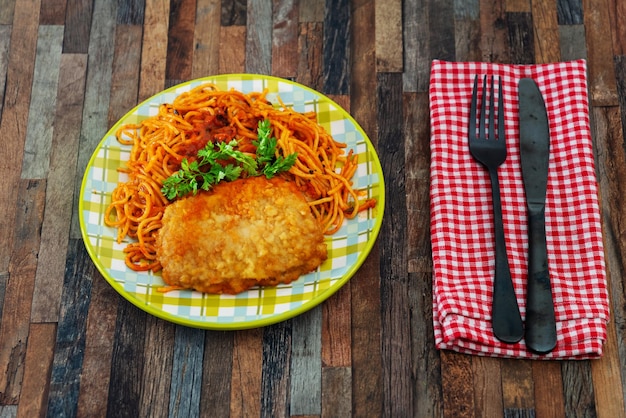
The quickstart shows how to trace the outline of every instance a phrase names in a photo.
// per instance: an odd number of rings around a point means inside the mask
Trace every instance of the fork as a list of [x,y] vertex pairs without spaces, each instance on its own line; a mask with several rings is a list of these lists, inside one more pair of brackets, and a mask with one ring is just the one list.
[[[493,286],[492,313],[492,326],[494,334],[500,341],[507,343],[516,343],[523,337],[524,329],[511,277],[507,256],[502,215],[502,211],[498,173],[498,168],[507,158],[506,143],[504,131],[504,111],[502,87],[502,80],[499,78],[498,95],[498,107],[497,111],[498,119],[496,136],[494,104],[494,77],[491,75],[490,91],[488,95],[487,90],[487,75],[483,79],[482,97],[480,114],[477,116],[478,76],[475,77],[470,110],[469,125],[469,147],[471,155],[488,170],[491,182],[493,211],[495,235],[495,268]],[[479,119],[478,136],[476,132],[476,119]]]

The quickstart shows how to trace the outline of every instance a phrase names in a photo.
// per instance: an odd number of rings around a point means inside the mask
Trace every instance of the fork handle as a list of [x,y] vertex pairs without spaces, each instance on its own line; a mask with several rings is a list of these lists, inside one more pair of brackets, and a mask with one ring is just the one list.
[[545,207],[535,210],[529,210],[528,227],[529,238],[528,271],[526,314],[526,329],[525,342],[529,349],[540,354],[549,353],[556,345],[556,331],[555,314],[548,266],[545,227]]
[[501,341],[507,343],[515,343],[521,340],[524,335],[524,327],[516,297],[512,280],[508,261],[502,216],[502,209],[498,176],[496,168],[489,170],[491,180],[495,236],[495,267],[493,287],[492,312],[492,324],[494,335]]

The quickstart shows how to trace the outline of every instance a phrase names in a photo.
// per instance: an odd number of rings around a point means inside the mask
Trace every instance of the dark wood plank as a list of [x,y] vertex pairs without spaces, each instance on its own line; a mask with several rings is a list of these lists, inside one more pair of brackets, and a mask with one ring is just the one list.
[[67,0],[65,12],[66,12],[64,25],[65,31],[63,49],[63,53],[87,53],[89,48],[92,19],[92,14],[94,6],[94,2],[90,0]]
[[272,74],[279,77],[292,78],[296,77],[299,62],[293,58],[297,56],[298,48],[298,2],[294,0],[273,0],[273,7],[272,51]]
[[431,59],[429,35],[430,37],[429,25],[428,0],[415,0],[403,2],[403,62],[403,92],[428,92]]
[[325,367],[322,372],[322,385],[324,389],[322,396],[322,405],[321,416],[326,417],[345,417],[352,416],[352,398],[351,394],[352,380],[351,369],[348,367]]
[[9,25],[13,22],[15,6],[16,0],[0,0],[0,25]]
[[376,2],[375,44],[377,72],[402,72],[403,68],[402,29],[402,0],[391,0],[383,2],[381,1]]
[[535,410],[538,417],[546,416],[547,417],[556,417],[565,416],[563,394],[562,388],[563,386],[560,363],[556,362],[533,362],[532,367],[535,403]]
[[[8,69],[9,62],[9,49],[11,36],[12,26],[8,25],[0,25],[0,91],[4,92],[5,87],[6,83],[6,77]],[[4,105],[4,100],[0,100],[0,121],[2,117],[2,112]]]
[[[143,367],[142,386],[143,386],[139,402],[139,416],[160,417],[165,418],[170,416],[170,397],[166,396],[166,389],[172,386],[176,331],[178,327],[172,323],[148,315],[146,319],[146,325],[143,361],[151,367]],[[196,364],[197,369],[193,373],[202,370],[202,366]],[[194,356],[199,355],[194,350]]]
[[245,51],[246,37],[246,26],[229,26],[227,27],[222,27],[220,31],[220,43],[218,69],[218,73],[236,73],[245,71],[246,59]]
[[221,0],[221,17],[220,21],[222,26],[246,26],[247,10],[247,0]]
[[29,417],[34,417],[45,416],[48,396],[49,382],[54,353],[55,340],[57,333],[56,323],[46,323],[44,324],[31,324],[29,332],[29,342],[27,348],[25,360],[23,386],[20,395],[19,410],[20,416]]
[[[129,417],[140,416],[141,396],[143,387],[142,380],[144,373],[144,366],[151,367],[144,364],[143,355],[145,351],[146,321],[147,314],[119,296],[119,301],[118,305],[116,327],[114,333],[115,337],[111,359],[111,364],[110,380],[108,390],[107,417]],[[162,396],[168,397],[166,393],[162,393]]]
[[428,23],[429,27],[430,57],[432,59],[450,60],[451,61],[455,59],[455,32],[454,28],[455,20],[451,18],[454,14],[454,0],[444,0],[436,2],[429,2],[429,8],[437,7],[437,13],[430,11]]
[[472,365],[475,408],[475,414],[477,417],[500,416],[504,410],[503,387],[503,373],[505,373],[502,366],[503,362],[502,359],[477,356],[472,359]]
[[512,63],[525,64],[531,64],[535,62],[535,48],[534,33],[532,25],[532,14],[525,12],[509,12],[507,15],[507,24],[509,32],[510,58]]
[[566,61],[580,59],[587,59],[585,32],[583,25],[564,25],[559,27],[560,48],[561,60]]
[[[292,397],[294,392],[296,397],[302,396],[298,390],[294,391],[293,384],[290,389],[290,377],[298,381],[298,372],[292,363],[293,341],[294,327],[302,327],[305,331],[310,328],[306,322],[296,320],[284,321],[264,328],[263,333],[262,351],[263,359],[260,401],[261,405],[260,416],[270,418],[278,416],[288,416],[291,407],[291,413],[296,414],[293,409]],[[316,377],[312,376],[312,388],[318,387],[311,391],[319,390],[319,385],[315,381]],[[298,317],[300,319],[310,318],[311,311]],[[300,374],[304,375],[310,370],[305,370]],[[292,370],[296,373],[294,377]]]
[[77,409],[85,346],[86,326],[92,286],[92,280],[96,273],[96,269],[81,240],[71,240],[69,245],[66,269],[63,286],[62,305],[59,318],[50,383],[50,392],[48,402],[47,416],[51,417],[64,416],[75,416]]
[[[322,304],[322,310],[321,363],[322,367],[350,367],[352,363],[351,352],[352,343],[351,326],[352,319],[350,307],[352,303],[351,298],[351,284],[349,281],[334,295]],[[321,390],[325,391],[326,389],[323,385]]]
[[245,59],[245,71],[251,73],[270,74],[272,69],[271,59],[272,57],[272,3],[265,0],[248,0],[247,5]]
[[20,182],[17,191],[17,212],[15,222],[15,244],[11,251],[11,258],[8,268],[9,275],[5,290],[2,322],[0,326],[0,404],[16,404],[19,399],[24,373],[24,360],[28,340],[32,294],[34,286],[37,259],[40,243],[40,228],[43,217],[46,184],[45,180],[25,180]]
[[87,67],[87,56],[82,54],[63,54],[60,63],[56,108],[51,143],[51,150],[47,175],[46,206],[41,231],[41,247],[38,261],[31,317],[32,322],[58,322],[63,279],[69,236],[68,232],[72,215],[73,196],[67,190],[73,190],[76,173],[76,167],[79,144],[79,137]]
[[204,351],[204,344],[205,336],[203,330],[182,326],[176,326],[171,384],[169,398],[169,406],[170,416],[181,417],[194,417],[199,416],[200,409],[200,400],[202,380],[202,366]]
[[480,61],[480,54],[479,43],[480,35],[479,4],[478,0],[461,2],[455,2],[455,37],[456,41],[455,50],[455,59],[458,61]]
[[324,19],[323,44],[323,92],[327,94],[337,94],[335,95],[347,94],[350,90],[350,54],[349,41],[351,38],[351,8],[348,0],[327,0]]
[[230,412],[231,382],[229,377],[232,376],[233,362],[233,345],[234,335],[232,332],[206,331],[203,373],[202,381],[203,379],[202,395],[200,409],[202,417],[210,418],[216,416],[228,416]]
[[501,366],[503,405],[504,409],[515,409],[522,410],[533,409],[535,404],[534,395],[534,390],[532,368],[532,362],[528,360],[517,360],[519,361],[504,362]]
[[623,56],[626,52],[626,5],[623,1],[617,0],[608,0],[608,7],[610,11],[611,27],[613,46],[613,54],[619,56]]
[[116,21],[118,25],[142,25],[144,20],[144,13],[146,6],[146,0],[119,0],[118,3],[117,17]]
[[588,417],[592,417],[596,416],[595,402],[594,397],[594,390],[591,377],[591,369],[589,361],[564,361],[561,365],[562,369],[563,389],[565,404],[565,416]]
[[582,4],[581,0],[557,0],[556,5],[557,5],[557,9],[558,25],[578,25],[583,23],[583,13]]
[[481,36],[480,41],[481,61],[500,63],[506,63],[513,62],[510,55],[509,44],[509,33],[506,22],[506,17],[505,2],[500,2],[494,3],[489,0],[480,0],[480,16]]
[[[77,417],[91,417],[100,416],[106,413],[111,370],[111,361],[115,336],[116,321],[118,309],[119,295],[99,273],[94,273],[92,284],[91,297],[87,317],[84,355],[80,383],[80,390],[77,407]],[[152,368],[158,368],[154,363]]]
[[63,25],[65,21],[66,8],[67,0],[48,0],[41,3],[41,6],[39,20],[40,25]]
[[297,59],[298,65],[295,80],[296,81],[318,91],[323,89],[322,67],[323,29],[323,24],[318,22],[308,22],[299,24]]
[[137,104],[138,96],[139,75],[141,54],[137,45],[141,43],[142,35],[142,27],[138,25],[118,25],[116,29],[112,72],[111,79],[111,95],[109,105],[108,125],[111,126],[130,110]]
[[166,79],[173,83],[189,80],[191,78],[192,68],[195,16],[196,0],[174,0],[170,4],[166,72]]
[[196,10],[196,20],[194,34],[194,54],[192,66],[192,78],[198,78],[219,73],[219,60],[215,58],[218,57],[220,53],[219,47],[220,43],[220,20],[221,10],[220,6],[221,0],[198,0]]
[[442,373],[442,379],[441,383],[443,394],[443,417],[456,418],[476,416],[475,411],[474,390],[473,383],[472,368],[472,357],[470,356],[447,351],[441,351]]

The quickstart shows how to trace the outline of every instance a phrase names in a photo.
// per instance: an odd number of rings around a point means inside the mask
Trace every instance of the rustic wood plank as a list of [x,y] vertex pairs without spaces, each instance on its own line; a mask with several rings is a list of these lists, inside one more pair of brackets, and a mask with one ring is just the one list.
[[[115,337],[110,364],[111,368],[108,391],[107,416],[112,417],[131,417],[140,416],[141,398],[143,386],[142,380],[144,373],[143,353],[145,352],[146,337],[146,313],[136,307],[126,300],[119,297],[115,329],[114,333]],[[161,396],[167,397],[163,392]]]
[[146,6],[146,0],[118,0],[118,6],[116,22],[119,25],[142,25],[144,21],[144,13]]
[[31,98],[21,174],[21,178],[44,178],[48,172],[56,103],[46,98],[56,97],[59,74],[63,36],[63,26],[40,26],[38,38],[32,89],[33,93]]
[[318,22],[313,22],[309,23],[302,23],[299,25],[297,58],[297,68],[295,80],[296,81],[318,91],[323,90],[322,65],[322,52],[323,46],[322,42],[323,34],[323,24]]
[[[350,56],[349,39],[351,39],[351,8],[348,0],[327,0],[324,19],[323,44],[323,73],[324,85],[323,92],[327,94],[348,94],[350,90]],[[371,30],[373,26],[367,29]]]
[[503,405],[504,409],[529,409],[534,408],[535,403],[534,398],[534,391],[532,369],[532,362],[528,360],[520,360],[513,362],[504,362],[501,366]]
[[[0,150],[0,158],[3,162],[0,166],[0,176],[3,180],[0,184],[0,195],[5,196],[13,195],[18,186],[24,147],[32,85],[38,29],[38,16],[39,4],[22,4],[18,0],[13,18],[12,33],[19,33],[21,36],[12,36],[8,53],[9,58],[5,85],[2,115],[0,122],[0,138],[11,138],[11,142],[6,140]],[[11,199],[0,199],[0,231],[6,234],[5,241],[8,245],[0,246],[0,273],[6,273],[8,269],[16,212],[15,201]],[[34,13],[29,7],[37,8]]]
[[403,112],[402,79],[401,74],[389,73],[380,73],[378,77],[378,86],[377,95],[379,128],[378,135],[378,147],[381,152],[381,163],[386,183],[386,205],[388,210],[382,224],[380,236],[381,254],[380,272],[386,280],[381,281],[382,328],[382,346],[383,368],[387,374],[383,376],[384,393],[389,397],[384,399],[384,414],[391,416],[413,416],[413,402],[411,390],[410,322],[405,319],[410,317],[408,293],[407,219],[405,165],[405,147],[402,129],[404,121]]
[[509,12],[530,12],[531,10],[531,1],[529,0],[506,0],[506,11]]
[[234,337],[231,383],[230,416],[260,416],[261,412],[260,404],[263,360],[262,347],[263,329],[253,329],[245,331],[236,331]]
[[138,96],[139,75],[141,52],[137,45],[141,43],[142,35],[142,27],[138,25],[118,25],[116,29],[112,72],[111,81],[111,95],[109,104],[108,125],[112,126],[123,116],[137,104]]
[[595,399],[596,410],[598,418],[607,418],[620,416],[626,409],[624,402],[624,397],[622,381],[620,373],[620,362],[616,331],[614,322],[610,321],[607,331],[608,337],[604,349],[604,356],[596,361],[591,362],[591,374],[593,382]]
[[177,325],[175,335],[171,386],[170,390],[169,405],[170,416],[177,417],[194,417],[199,415],[200,399],[202,380],[202,366],[204,350],[204,342],[205,336],[203,330]]
[[228,416],[230,412],[231,380],[233,365],[233,353],[234,333],[226,331],[222,332],[218,331],[206,331],[203,372],[202,383],[202,395],[200,409],[202,417],[210,418],[216,416]]
[[16,0],[0,0],[0,25],[11,25],[13,21]]
[[247,10],[247,0],[222,0],[221,9],[221,17],[220,21],[222,26],[246,26]]
[[617,105],[616,79],[613,64],[612,43],[607,41],[611,38],[610,20],[608,8],[603,6],[607,1],[593,0],[583,0],[584,23],[586,30],[588,61],[587,65],[588,71],[588,80],[591,105],[598,106],[602,106]]
[[325,0],[309,0],[307,1],[301,1],[299,5],[299,22],[304,23],[319,23],[323,22],[324,14]]
[[171,81],[171,83],[175,83],[191,79],[192,69],[196,0],[178,0],[170,3],[167,56],[166,69],[166,79]]
[[509,30],[510,59],[512,63],[524,64],[531,64],[535,62],[535,48],[534,33],[532,25],[532,14],[523,12],[507,13],[507,19]]
[[141,102],[164,89],[165,82],[165,76],[167,56],[167,30],[169,22],[169,12],[170,2],[167,0],[147,0],[144,15],[143,32],[141,52],[141,64],[138,93],[138,101]]
[[[10,44],[11,34],[12,27],[8,25],[0,25],[0,91],[4,92],[5,87],[6,83],[6,78],[9,62],[9,48]],[[1,121],[4,100],[0,100],[0,119]]]
[[17,201],[12,201],[17,207],[14,229],[16,241],[11,249],[11,257],[8,269],[9,274],[5,292],[2,321],[0,325],[0,404],[16,404],[19,399],[24,371],[24,362],[29,332],[29,321],[37,258],[40,245],[40,228],[43,217],[46,184],[45,180],[25,180],[20,182],[16,193]]
[[[455,21],[450,17],[454,15],[454,0],[446,0],[436,2],[437,12],[429,14],[429,36],[431,59],[438,59],[451,61],[455,59],[455,28],[454,30]],[[435,2],[429,2],[429,7],[434,7]]]
[[89,49],[92,19],[92,14],[95,6],[93,0],[67,0],[65,20],[64,23],[65,31],[63,49],[63,53],[87,53]]
[[20,396],[19,409],[19,416],[28,417],[44,416],[46,412],[47,401],[48,397],[48,384],[52,366],[54,354],[55,339],[57,332],[56,323],[48,323],[44,324],[31,324],[28,339],[29,338],[25,359],[23,386]]
[[494,358],[477,356],[472,359],[473,384],[474,388],[475,415],[478,417],[500,416],[504,410],[503,389],[503,379],[502,360]]
[[[170,416],[169,407],[171,397],[165,396],[164,389],[172,386],[173,366],[176,326],[172,323],[147,315],[146,320],[145,342],[143,356],[144,362],[151,366],[143,368],[142,387],[139,403],[139,416],[160,417],[165,418]],[[203,370],[200,364],[197,369]]]
[[56,322],[58,319],[69,236],[68,231],[72,214],[73,197],[67,190],[73,190],[76,173],[77,156],[79,147],[79,136],[87,68],[87,56],[80,54],[63,54],[60,63],[56,108],[54,119],[54,130],[52,134],[46,197],[46,207],[41,232],[41,247],[38,261],[33,298],[33,308],[31,314],[31,322]]
[[298,48],[298,2],[294,0],[273,0],[273,7],[272,51],[272,74],[279,77],[292,78],[296,77],[298,66],[298,61],[293,58],[297,56]]
[[535,33],[534,39],[536,44],[535,49],[535,63],[547,63],[560,61],[560,45],[557,15],[557,9],[556,4],[552,1],[541,0],[543,1],[532,1],[532,9],[533,25]]
[[[323,303],[322,310],[321,363],[322,367],[350,367],[352,362],[351,353],[351,312],[350,308],[351,304],[351,286],[349,282]],[[326,389],[323,385],[321,390],[325,391]]]
[[403,65],[402,4],[402,0],[392,0],[383,2],[381,1],[375,2],[375,14],[376,18],[375,27],[375,44],[377,72],[403,72]]
[[272,3],[262,0],[247,0],[246,35],[245,62],[246,72],[264,74],[270,74],[272,67],[271,63],[272,55]]
[[[111,361],[115,336],[116,321],[118,308],[119,295],[98,272],[94,272],[92,283],[91,296],[87,318],[85,336],[85,348],[80,383],[80,390],[77,405],[77,417],[95,417],[104,415],[107,410],[107,396],[109,388],[111,369]],[[152,362],[152,368],[158,369],[159,362]]]
[[565,416],[596,416],[594,392],[589,361],[563,361],[561,364],[562,369],[563,389],[565,404]]
[[558,22],[561,25],[579,25],[583,23],[583,15],[582,0],[557,0],[556,4],[557,8],[557,12]]
[[322,372],[322,386],[324,390],[322,394],[322,404],[321,417],[345,417],[352,416],[352,394],[351,390],[352,384],[351,368],[347,367],[325,367]]
[[475,416],[475,410],[474,391],[473,384],[467,384],[472,381],[472,357],[470,356],[447,351],[441,351],[442,375],[442,379],[441,383],[443,394],[443,417],[458,418]]
[[69,245],[66,269],[63,286],[62,305],[59,318],[50,383],[50,392],[48,402],[48,416],[75,416],[77,409],[85,346],[86,326],[92,286],[92,280],[96,273],[96,269],[87,252],[81,240],[71,240]]
[[40,25],[64,25],[65,21],[65,15],[67,0],[48,0],[41,3],[39,21]]
[[504,8],[504,3],[494,3],[489,0],[480,0],[480,8],[481,36],[480,41],[481,61],[500,63],[505,63],[512,62],[512,58],[508,47],[509,43],[509,38],[508,29],[504,22],[506,22],[506,14]]
[[[90,40],[88,59],[88,71],[85,86],[85,92],[80,137],[80,145],[77,166],[77,173],[85,172],[87,164],[98,144],[109,128],[108,124],[109,104],[111,93],[111,78],[114,49],[110,47],[115,43],[115,19],[117,2],[102,1],[94,3],[92,33]],[[70,233],[70,238],[81,239],[81,234],[78,219],[78,200],[80,193],[81,179],[77,179],[74,191],[74,213]]]
[[217,74],[219,70],[219,60],[215,58],[219,56],[220,32],[221,4],[221,0],[197,0],[195,29],[194,34],[194,53],[192,67],[192,78],[197,78]]
[[294,415],[319,415],[321,411],[322,381],[322,362],[321,358],[322,352],[321,334],[322,330],[322,308],[318,306],[309,311],[292,319],[290,383],[289,393],[290,403],[289,412]]
[[561,60],[566,61],[580,59],[587,59],[585,32],[584,25],[564,25],[559,27],[560,50]]
[[[263,359],[260,401],[261,405],[260,416],[265,417],[288,416],[290,412],[290,396],[294,395],[293,386],[290,393],[290,378],[298,380],[298,371],[294,367],[291,356],[295,347],[292,335],[295,323],[291,320],[282,322],[266,327],[263,331],[263,345],[262,349]],[[319,390],[319,385],[313,376],[312,391]],[[296,318],[306,317],[312,312],[308,312]],[[305,323],[304,332],[310,327]],[[306,368],[302,374],[309,372]],[[292,408],[290,413],[294,413]],[[296,396],[300,395],[296,392]]]
[[560,362],[551,362],[535,361],[532,365],[535,405],[535,410],[538,417],[546,416],[547,417],[556,417],[565,416],[562,387],[563,387]]
[[[429,16],[428,0],[415,0],[403,2],[403,43],[404,41],[403,88],[403,92],[421,92],[428,91],[431,58],[429,36],[430,35],[428,22]],[[367,30],[364,28],[357,28],[363,30]]]
[[234,73],[243,72],[246,64],[245,48],[246,40],[246,26],[228,26],[220,28],[220,43],[218,69],[218,73]]
[[480,55],[479,43],[480,35],[479,4],[478,0],[465,1],[457,0],[454,7],[455,17],[455,37],[456,41],[455,50],[455,59],[458,61],[480,61]]
[[626,5],[623,1],[617,0],[608,0],[608,7],[610,11],[611,27],[613,46],[613,53],[616,55],[624,55],[626,52]]

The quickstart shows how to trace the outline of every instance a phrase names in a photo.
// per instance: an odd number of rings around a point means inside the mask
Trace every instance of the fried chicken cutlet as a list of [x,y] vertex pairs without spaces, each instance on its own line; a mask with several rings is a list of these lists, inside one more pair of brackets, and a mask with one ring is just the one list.
[[193,289],[201,292],[236,294],[256,285],[267,286],[293,282],[303,274],[313,271],[328,257],[323,228],[312,213],[307,202],[294,183],[278,177],[269,180],[264,177],[252,177],[231,182],[218,183],[212,190],[179,200],[168,206],[163,216],[162,227],[157,238],[157,255],[162,266],[162,277],[167,284],[178,288]]

